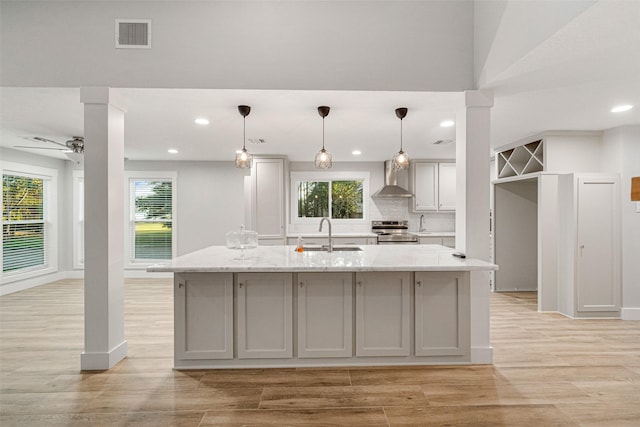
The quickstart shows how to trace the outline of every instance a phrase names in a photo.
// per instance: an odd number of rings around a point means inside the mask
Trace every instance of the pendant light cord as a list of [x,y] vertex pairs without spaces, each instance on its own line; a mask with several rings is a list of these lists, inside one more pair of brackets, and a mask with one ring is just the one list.
[[246,151],[246,116],[243,116],[243,151]]
[[322,149],[325,150],[325,117],[321,118],[323,119],[322,127],[323,131],[323,137],[322,139],[323,145]]
[[402,120],[404,119],[400,119],[401,121],[401,143],[400,152],[404,151],[403,150],[403,131]]

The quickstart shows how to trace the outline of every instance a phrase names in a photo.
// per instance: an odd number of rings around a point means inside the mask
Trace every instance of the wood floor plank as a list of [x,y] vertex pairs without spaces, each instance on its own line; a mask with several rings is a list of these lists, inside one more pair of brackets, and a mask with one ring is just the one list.
[[260,385],[265,386],[346,386],[351,385],[351,381],[348,369],[283,369],[275,368],[273,369],[245,369],[213,370],[206,372],[201,380],[201,386],[220,388],[256,386]]
[[207,412],[200,426],[238,427],[247,425],[284,427],[289,426],[331,426],[342,427],[346,426],[355,427],[388,427],[388,422],[382,407],[372,408],[349,408],[274,410],[211,411]]
[[387,405],[394,406],[414,406],[428,404],[419,385],[386,385],[385,386],[315,387],[265,387],[260,404],[260,409],[307,408],[334,408],[357,407],[370,407]]
[[486,406],[457,406],[449,407],[445,406],[425,407],[394,407],[384,408],[390,427],[405,427],[458,426],[481,427],[529,427],[533,426],[556,427],[572,427],[580,425],[559,410],[553,405],[490,405]]
[[204,412],[182,412],[168,413],[136,412],[134,413],[96,414],[85,413],[46,415],[16,415],[8,416],[0,415],[0,426],[7,427],[43,426],[52,427],[86,427],[107,426],[130,427],[194,427],[199,426],[201,421],[204,416]]

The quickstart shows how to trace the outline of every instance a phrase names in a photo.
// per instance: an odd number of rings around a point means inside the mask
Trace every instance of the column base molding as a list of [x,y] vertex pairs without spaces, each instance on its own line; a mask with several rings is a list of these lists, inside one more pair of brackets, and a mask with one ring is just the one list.
[[121,360],[127,356],[127,349],[128,351],[127,341],[125,340],[108,352],[94,352],[88,353],[84,351],[81,355],[81,370],[86,371],[107,370],[111,368]]

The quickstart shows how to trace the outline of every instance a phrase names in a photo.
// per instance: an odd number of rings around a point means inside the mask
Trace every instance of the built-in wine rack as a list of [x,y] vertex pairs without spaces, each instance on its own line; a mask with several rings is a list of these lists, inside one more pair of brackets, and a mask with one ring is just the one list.
[[533,142],[497,153],[496,156],[498,178],[505,178],[524,175],[531,173],[540,172],[544,170],[544,160],[543,143],[541,139]]

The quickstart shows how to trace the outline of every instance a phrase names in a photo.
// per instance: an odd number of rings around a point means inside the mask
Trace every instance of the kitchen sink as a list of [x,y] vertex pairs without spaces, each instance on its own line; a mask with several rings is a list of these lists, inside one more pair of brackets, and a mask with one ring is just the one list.
[[[359,247],[351,246],[334,246],[333,249],[334,252],[351,251],[361,251],[363,250]],[[321,247],[306,247],[305,246],[304,251],[321,251],[328,252],[328,247],[324,246]]]

